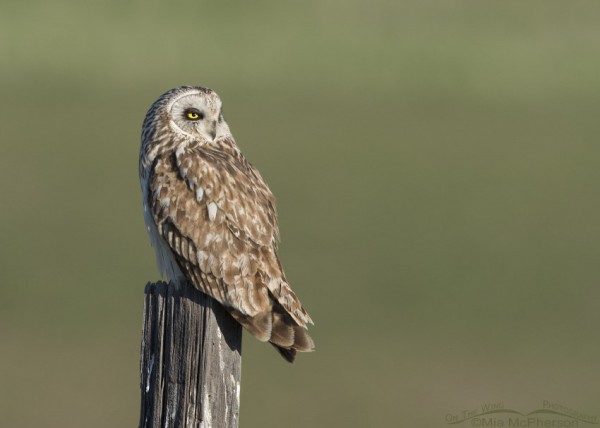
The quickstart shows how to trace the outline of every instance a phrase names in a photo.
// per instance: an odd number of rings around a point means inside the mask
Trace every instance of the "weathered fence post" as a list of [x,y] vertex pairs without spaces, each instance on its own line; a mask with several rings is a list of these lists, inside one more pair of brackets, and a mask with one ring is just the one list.
[[188,284],[178,288],[162,282],[148,284],[145,289],[144,321],[141,351],[141,397],[140,428],[156,428],[160,427],[179,428],[196,427],[207,428],[238,427],[241,366],[241,326],[215,301]]

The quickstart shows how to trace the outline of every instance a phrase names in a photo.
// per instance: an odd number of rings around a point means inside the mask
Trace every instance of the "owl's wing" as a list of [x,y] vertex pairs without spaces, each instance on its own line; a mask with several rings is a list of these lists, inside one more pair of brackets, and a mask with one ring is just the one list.
[[[195,286],[223,304],[241,324],[261,340],[269,340],[277,346],[300,350],[311,350],[314,345],[308,335],[296,330],[312,321],[287,283],[275,252],[278,232],[274,198],[258,172],[238,152],[236,157],[225,152],[205,149],[195,146],[190,146],[176,151],[175,156],[158,158],[151,172],[149,187],[149,198],[153,216],[159,233],[173,251],[182,271]],[[284,334],[276,326],[287,329],[292,338],[281,339],[275,336]]]
[[238,151],[233,149],[233,141],[225,140],[220,150],[192,145],[176,153],[175,160],[179,173],[200,203],[204,202],[208,210],[210,203],[216,204],[218,210],[226,216],[227,225],[233,234],[254,245],[269,247],[276,247],[279,235],[274,197],[258,171]]

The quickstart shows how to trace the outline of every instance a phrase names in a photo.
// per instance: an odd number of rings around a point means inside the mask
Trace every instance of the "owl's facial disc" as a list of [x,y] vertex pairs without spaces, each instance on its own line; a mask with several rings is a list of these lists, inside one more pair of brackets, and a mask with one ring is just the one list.
[[180,97],[173,102],[170,110],[171,124],[174,125],[176,131],[181,132],[193,138],[209,141],[212,141],[228,132],[228,128],[222,119],[221,108],[221,103],[216,94],[192,93]]

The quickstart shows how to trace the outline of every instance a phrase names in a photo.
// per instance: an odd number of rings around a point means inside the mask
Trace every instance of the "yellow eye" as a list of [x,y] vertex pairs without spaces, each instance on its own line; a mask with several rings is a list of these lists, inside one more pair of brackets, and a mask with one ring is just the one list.
[[190,120],[199,120],[203,118],[203,114],[194,109],[194,110],[189,109],[191,110],[185,110],[185,117]]

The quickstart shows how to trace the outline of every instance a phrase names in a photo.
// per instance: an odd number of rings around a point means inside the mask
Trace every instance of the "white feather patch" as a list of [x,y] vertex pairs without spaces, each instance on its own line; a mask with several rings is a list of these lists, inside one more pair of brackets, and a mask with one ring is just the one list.
[[184,142],[180,144],[177,148],[176,153],[176,157],[179,158],[185,151],[187,147],[187,143],[185,140]]
[[216,217],[217,211],[217,205],[213,202],[212,202],[208,204],[208,213],[209,219],[210,221],[214,221]]
[[204,189],[201,187],[197,187],[196,190],[196,198],[199,203],[202,199],[204,194]]

